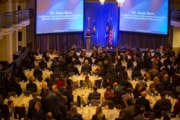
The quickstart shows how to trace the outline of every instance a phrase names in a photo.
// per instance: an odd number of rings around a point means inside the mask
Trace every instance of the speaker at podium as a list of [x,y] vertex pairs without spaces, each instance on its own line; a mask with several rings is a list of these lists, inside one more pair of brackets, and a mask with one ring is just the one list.
[[90,29],[88,29],[86,33],[85,40],[86,38],[86,48],[88,51],[91,47],[91,38]]

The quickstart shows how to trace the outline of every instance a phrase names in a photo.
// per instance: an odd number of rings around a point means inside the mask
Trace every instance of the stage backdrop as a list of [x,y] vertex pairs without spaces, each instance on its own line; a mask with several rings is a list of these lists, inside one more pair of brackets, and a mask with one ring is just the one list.
[[[108,28],[112,29],[112,34],[109,36],[112,36],[112,45],[114,46],[132,48],[157,48],[161,45],[165,45],[163,46],[166,47],[172,46],[172,39],[167,37],[169,37],[169,35],[168,36],[162,35],[149,34],[126,32],[118,31],[119,27],[118,25],[119,23],[118,19],[119,15],[118,13],[119,9],[116,3],[110,3],[106,2],[104,5],[100,5],[100,3],[98,2],[85,2],[85,6],[84,29],[84,33],[82,32],[68,33],[58,34],[60,33],[54,34],[50,34],[36,35],[35,42],[34,40],[34,45],[35,49],[40,48],[41,51],[45,51],[48,49],[54,49],[59,50],[63,49],[66,50],[70,48],[74,45],[75,45],[80,48],[84,48],[85,46],[85,41],[84,36],[87,31],[87,29],[89,26],[92,37],[92,45],[95,44],[103,47],[104,46],[108,45],[109,40],[107,38],[107,33],[108,33],[106,29]],[[32,24],[35,24],[33,20]],[[171,30],[169,34],[172,34]],[[30,26],[33,27],[35,26]],[[118,35],[119,32],[119,37]]]
[[103,5],[102,5],[98,2],[85,2],[85,9],[84,28],[84,35],[86,35],[87,31],[88,27],[89,28],[91,36],[91,45],[96,45],[104,47],[110,44],[110,45],[115,46],[117,45],[119,41],[118,37],[118,29],[119,17],[118,15],[119,9],[116,3],[111,2],[107,2]]

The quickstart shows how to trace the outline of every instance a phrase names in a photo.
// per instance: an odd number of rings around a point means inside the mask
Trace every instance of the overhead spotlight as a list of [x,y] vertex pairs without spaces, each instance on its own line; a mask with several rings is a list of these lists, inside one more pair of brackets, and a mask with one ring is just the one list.
[[123,5],[125,1],[126,0],[116,0],[116,2],[117,2],[119,7],[123,6]]
[[101,4],[102,6],[105,2],[105,0],[99,0],[99,1]]

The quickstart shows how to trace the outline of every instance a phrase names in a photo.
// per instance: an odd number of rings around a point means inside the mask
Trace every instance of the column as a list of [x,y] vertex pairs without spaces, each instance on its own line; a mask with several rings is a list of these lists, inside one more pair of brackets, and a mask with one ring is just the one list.
[[7,44],[6,54],[7,60],[10,64],[13,60],[13,32],[9,32],[9,35],[7,37],[7,43],[6,46]]
[[22,41],[18,41],[18,45],[22,47],[26,47],[27,45],[27,38],[26,27],[25,27],[21,29],[22,35]]
[[18,50],[18,31],[17,30],[13,32],[13,53],[16,53]]
[[8,12],[12,12],[13,10],[13,0],[8,0]]

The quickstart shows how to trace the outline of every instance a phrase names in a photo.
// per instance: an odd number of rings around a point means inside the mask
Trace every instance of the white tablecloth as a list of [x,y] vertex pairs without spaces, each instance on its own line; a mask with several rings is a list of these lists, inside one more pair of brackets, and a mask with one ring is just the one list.
[[24,73],[27,79],[29,80],[30,78],[34,78],[34,69],[28,69],[24,70]]
[[[78,88],[80,89],[75,89],[73,92],[73,98],[74,96],[73,100],[76,104],[77,100],[77,96],[80,96],[82,101],[86,104],[88,103],[88,97],[91,92],[93,92],[93,89],[84,89]],[[100,100],[102,104],[104,100],[104,97],[105,89],[98,89],[97,91],[101,94],[101,97]]]
[[[160,95],[156,96],[153,96],[147,95],[146,98],[147,99],[150,101],[150,107],[153,108],[156,102],[161,99],[161,96]],[[173,108],[177,100],[173,98],[170,96],[166,96],[166,98],[170,100],[172,105],[171,111],[173,111]]]
[[[30,82],[26,81],[27,82],[22,81],[20,82],[19,83],[22,89],[22,91],[26,91],[26,85]],[[41,90],[41,82],[36,80],[36,81],[33,82],[37,85],[37,88],[38,94]]]
[[12,96],[8,99],[5,99],[4,102],[6,105],[8,101],[11,100],[13,101],[14,105],[15,106],[19,106],[19,107],[23,106],[27,109],[29,105],[29,101],[32,99],[32,95],[26,96],[23,94],[19,96]]
[[[98,67],[97,65],[93,64],[91,66],[91,73],[96,73],[96,71]],[[81,74],[82,66],[83,65],[77,64],[79,65],[75,65],[75,66],[77,69],[79,73],[80,74]]]
[[[131,85],[132,83],[133,88],[135,88],[136,84],[140,81],[136,80],[130,80]],[[154,81],[152,81],[146,81],[147,87],[148,90],[150,86],[153,82]]]
[[48,78],[50,78],[53,73],[53,72],[47,69],[46,69],[42,71],[42,79],[45,80]]
[[39,61],[40,60],[42,60],[43,56],[42,54],[39,54],[35,56],[35,59]]
[[[78,83],[80,86],[80,81],[83,80],[85,80],[86,75],[82,74],[80,75],[74,75],[69,77],[69,79],[70,79],[74,82]],[[102,78],[96,75],[89,75],[89,78],[93,85],[94,86],[96,80],[101,80]]]
[[[79,107],[78,109],[78,113],[82,114],[83,119],[86,120],[91,120],[93,115],[94,115],[96,111],[96,107],[91,106],[87,106],[85,107]],[[103,107],[102,110],[105,115],[106,119],[107,120],[115,120],[119,115],[120,110],[118,109],[110,109]]]

